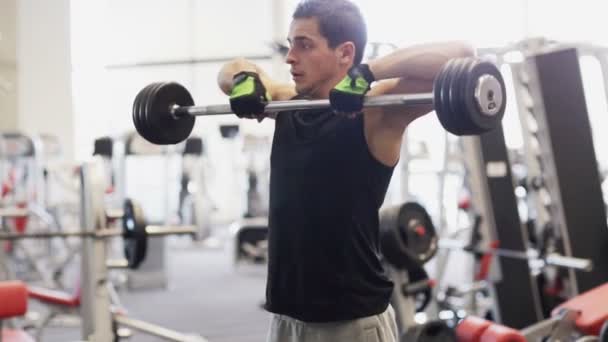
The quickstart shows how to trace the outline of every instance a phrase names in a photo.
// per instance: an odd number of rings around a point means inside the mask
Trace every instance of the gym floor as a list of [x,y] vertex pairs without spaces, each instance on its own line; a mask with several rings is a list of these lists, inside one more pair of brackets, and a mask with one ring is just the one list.
[[[169,285],[168,289],[151,290],[119,291],[119,297],[131,317],[152,323],[187,334],[198,333],[211,342],[236,342],[265,341],[270,315],[260,307],[264,297],[265,285],[265,266],[245,265],[235,268],[232,261],[230,240],[225,237],[219,247],[204,247],[184,239],[168,241],[167,268]],[[44,331],[43,341],[74,341],[80,339],[80,328],[77,324],[69,328],[53,324]],[[165,341],[137,332],[128,341],[140,342],[147,341]]]

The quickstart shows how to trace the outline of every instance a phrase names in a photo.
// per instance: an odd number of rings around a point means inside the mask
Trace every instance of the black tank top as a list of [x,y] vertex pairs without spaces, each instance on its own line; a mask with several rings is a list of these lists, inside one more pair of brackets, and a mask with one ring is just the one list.
[[354,319],[378,314],[387,309],[393,286],[379,260],[379,222],[378,211],[384,199],[393,169],[377,161],[370,153],[364,135],[363,114],[353,119],[336,116],[327,109],[314,112],[283,112],[277,115],[271,157],[269,232],[269,259],[266,294],[266,309],[271,312],[288,316],[307,322],[327,322]]

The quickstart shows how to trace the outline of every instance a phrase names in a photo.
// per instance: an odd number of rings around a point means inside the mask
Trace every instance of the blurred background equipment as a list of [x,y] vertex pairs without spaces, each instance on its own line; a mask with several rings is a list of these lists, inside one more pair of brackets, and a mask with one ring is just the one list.
[[[197,104],[228,103],[217,85],[217,73],[222,64],[238,56],[252,60],[277,80],[290,82],[286,36],[296,0],[213,2],[190,0],[168,1],[82,1],[0,0],[0,238],[0,271],[0,316],[2,340],[75,341],[156,340],[260,341],[266,338],[269,314],[259,306],[263,303],[267,261],[269,174],[274,121],[239,120],[232,116],[200,117],[185,141],[167,147],[150,144],[133,130],[133,100],[141,89],[152,82],[177,82],[185,87]],[[477,47],[477,56],[498,66],[506,87],[505,112],[499,128],[481,136],[461,137],[445,131],[435,115],[424,116],[409,125],[380,216],[383,263],[395,286],[391,299],[402,341],[606,341],[608,337],[608,220],[608,136],[602,132],[608,125],[608,45],[603,2],[584,1],[572,2],[474,0],[462,3],[431,0],[418,2],[355,0],[368,22],[368,43],[364,59],[375,59],[404,46],[436,41],[465,40]],[[127,199],[146,221],[147,229],[129,233],[130,224],[144,221],[123,219]],[[178,235],[159,235],[166,226],[187,228]],[[82,233],[82,229],[107,228],[106,235]]]

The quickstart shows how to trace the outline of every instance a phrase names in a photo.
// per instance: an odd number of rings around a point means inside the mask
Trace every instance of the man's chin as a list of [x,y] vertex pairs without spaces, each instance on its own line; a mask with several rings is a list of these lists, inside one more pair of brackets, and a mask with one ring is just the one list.
[[311,90],[309,87],[305,87],[300,85],[296,85],[295,89],[297,94],[300,96],[307,96],[309,95]]

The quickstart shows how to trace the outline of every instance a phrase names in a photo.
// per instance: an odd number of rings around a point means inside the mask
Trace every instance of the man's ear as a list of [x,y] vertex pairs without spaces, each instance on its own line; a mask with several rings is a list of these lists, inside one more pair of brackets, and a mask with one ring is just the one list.
[[348,64],[352,64],[354,63],[356,48],[353,42],[349,41],[348,41],[339,45],[336,50],[338,54],[339,62],[346,65]]

